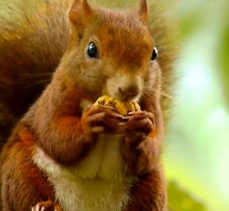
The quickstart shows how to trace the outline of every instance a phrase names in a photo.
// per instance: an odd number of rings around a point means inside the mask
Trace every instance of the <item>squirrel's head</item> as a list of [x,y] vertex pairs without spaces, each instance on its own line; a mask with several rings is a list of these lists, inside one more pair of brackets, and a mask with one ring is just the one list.
[[149,90],[156,90],[159,86],[160,70],[156,60],[155,62],[158,53],[153,39],[148,29],[147,24],[149,10],[147,0],[140,0],[140,5],[138,10],[134,11],[122,11],[103,9],[93,9],[86,0],[75,0],[70,10],[69,15],[72,27],[71,37],[68,49],[62,61],[62,65],[68,67],[66,71],[68,75],[68,80],[72,81],[68,84],[74,84],[83,88],[92,93],[97,98],[102,95],[108,95],[123,100],[139,100],[143,94]]

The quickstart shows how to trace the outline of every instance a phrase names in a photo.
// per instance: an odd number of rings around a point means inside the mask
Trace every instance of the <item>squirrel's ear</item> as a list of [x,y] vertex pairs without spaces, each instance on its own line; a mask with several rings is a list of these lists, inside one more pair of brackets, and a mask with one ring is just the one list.
[[82,25],[86,24],[87,20],[89,20],[93,12],[93,10],[87,1],[88,0],[74,0],[74,1],[69,13],[69,17],[73,24],[78,25]]
[[138,12],[139,15],[141,20],[144,24],[147,24],[148,22],[149,11],[148,2],[147,0],[140,0],[140,6]]

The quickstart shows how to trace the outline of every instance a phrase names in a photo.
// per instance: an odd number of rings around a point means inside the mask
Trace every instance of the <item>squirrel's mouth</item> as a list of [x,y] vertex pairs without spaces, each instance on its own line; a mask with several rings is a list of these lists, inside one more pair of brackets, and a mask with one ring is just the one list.
[[122,101],[138,101],[138,100],[140,96],[140,94],[138,90],[134,91],[136,90],[132,90],[128,91],[124,90],[120,87],[119,86],[118,92],[118,96],[117,98]]
[[119,89],[115,92],[111,94],[106,94],[109,96],[123,102],[131,102],[129,101],[135,102],[139,102],[139,101],[141,97],[141,93],[140,91],[133,93],[135,92],[131,93],[132,92],[128,93],[127,93],[120,88],[117,88]]
[[121,101],[126,102],[132,101],[137,102],[140,100],[144,87],[144,82],[141,76],[140,75],[136,75],[124,73],[120,74],[118,73],[113,77],[109,78],[106,83],[103,95],[107,95],[111,97]]

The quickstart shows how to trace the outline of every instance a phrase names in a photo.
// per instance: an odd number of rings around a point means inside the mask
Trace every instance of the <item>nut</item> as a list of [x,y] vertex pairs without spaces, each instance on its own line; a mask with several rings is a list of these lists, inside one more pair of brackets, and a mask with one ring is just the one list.
[[124,102],[106,95],[104,95],[97,99],[97,102],[96,100],[95,105],[101,105],[110,106],[116,109],[117,112],[122,115],[125,116],[130,112],[136,111],[140,111],[141,110],[139,104],[137,102],[131,101]]

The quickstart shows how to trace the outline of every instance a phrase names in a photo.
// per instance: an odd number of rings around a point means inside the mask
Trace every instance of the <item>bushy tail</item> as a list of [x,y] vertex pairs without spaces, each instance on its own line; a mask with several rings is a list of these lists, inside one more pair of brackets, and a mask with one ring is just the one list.
[[173,96],[174,86],[176,79],[176,75],[174,69],[174,64],[177,58],[178,50],[178,43],[179,45],[177,34],[177,26],[174,22],[169,16],[167,12],[162,5],[159,4],[159,1],[154,0],[150,6],[151,16],[149,26],[151,32],[154,38],[159,52],[159,56],[158,60],[162,71],[162,90],[161,101],[162,109],[164,114],[165,124],[167,123],[170,115],[171,106],[173,105]]
[[69,2],[56,0],[48,1],[23,1],[19,2],[15,1],[4,2],[4,5],[1,5],[0,21],[0,27],[1,31],[0,36],[0,118],[0,140],[2,142],[8,134],[11,127],[26,110],[28,107],[41,92],[50,80],[52,74],[59,62],[65,50],[69,34],[69,30],[66,14]]

